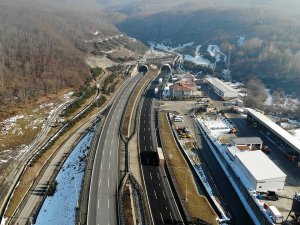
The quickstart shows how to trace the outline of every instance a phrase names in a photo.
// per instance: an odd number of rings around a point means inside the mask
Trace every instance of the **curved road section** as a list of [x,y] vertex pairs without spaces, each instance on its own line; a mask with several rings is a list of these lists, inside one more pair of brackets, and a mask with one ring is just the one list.
[[118,157],[119,145],[119,130],[123,113],[128,99],[134,88],[143,75],[140,73],[134,77],[129,79],[127,82],[117,94],[108,114],[98,143],[97,150],[94,161],[90,188],[87,220],[87,224],[92,225],[114,225],[118,224],[117,215],[117,194],[119,182],[119,161]]
[[154,224],[156,225],[161,224],[183,224],[180,214],[170,187],[163,167],[158,166],[156,147],[157,146],[155,138],[156,138],[154,126],[153,107],[153,103],[155,83],[152,83],[150,87],[146,92],[144,101],[142,107],[140,119],[139,139],[139,143],[140,155],[142,166],[142,170],[143,174],[150,206]]

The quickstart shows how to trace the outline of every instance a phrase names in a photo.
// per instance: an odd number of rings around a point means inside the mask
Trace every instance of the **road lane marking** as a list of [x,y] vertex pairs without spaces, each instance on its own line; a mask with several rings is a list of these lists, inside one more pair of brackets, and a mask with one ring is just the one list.
[[173,224],[174,222],[171,212],[169,212],[172,222]]
[[157,198],[157,196],[155,190],[153,190],[155,195],[156,200]]
[[108,201],[108,210],[110,208],[109,205],[109,198]]
[[101,179],[100,177],[99,184],[99,188],[101,184]]
[[99,208],[99,198],[97,202],[98,202],[98,210]]
[[100,170],[102,170],[102,167],[103,163],[102,165],[101,163]]
[[163,224],[164,224],[164,222],[162,214],[160,212],[161,219]]
[[110,171],[111,164],[109,162],[109,169]]
[[150,141],[152,141],[151,135],[148,137],[150,137]]
[[109,188],[110,179],[108,177],[108,186]]
[[150,177],[152,181],[152,173],[150,171]]
[[163,195],[166,200],[165,192],[163,190]]
[[145,135],[144,137],[144,142],[145,140]]
[[112,152],[110,148],[110,157]]

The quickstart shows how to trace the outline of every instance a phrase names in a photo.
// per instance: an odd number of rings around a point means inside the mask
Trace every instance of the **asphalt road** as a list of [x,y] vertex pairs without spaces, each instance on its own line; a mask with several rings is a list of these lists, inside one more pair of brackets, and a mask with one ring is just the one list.
[[139,74],[134,77],[129,79],[128,83],[124,85],[116,97],[107,116],[98,144],[97,150],[93,167],[89,196],[87,225],[114,225],[118,224],[117,215],[117,191],[119,183],[119,162],[118,158],[119,146],[119,130],[122,117],[127,100],[135,86],[142,76],[142,74]]
[[146,92],[144,100],[142,107],[140,119],[139,140],[139,148],[142,166],[142,169],[148,196],[153,219],[155,225],[160,224],[183,224],[179,211],[172,193],[163,167],[158,166],[158,161],[156,157],[156,149],[157,143],[155,139],[153,111],[153,103],[155,83],[152,83],[150,87]]

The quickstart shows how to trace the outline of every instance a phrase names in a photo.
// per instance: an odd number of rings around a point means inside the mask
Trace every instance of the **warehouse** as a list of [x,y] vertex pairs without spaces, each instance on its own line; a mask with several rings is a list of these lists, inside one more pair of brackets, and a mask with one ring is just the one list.
[[261,151],[244,151],[246,152],[236,153],[235,156],[235,164],[237,168],[237,173],[246,188],[250,190],[254,190],[263,192],[270,191],[274,191],[283,190],[284,188],[286,178],[286,174],[279,168]]
[[222,100],[226,100],[236,98],[239,96],[239,93],[234,89],[224,82],[218,79],[219,78],[211,77],[210,76],[206,78],[206,80],[208,84],[214,91]]
[[274,122],[269,118],[256,110],[250,108],[246,108],[247,116],[247,121],[255,127],[257,127],[264,132],[268,134],[269,138],[271,139],[279,145],[286,150],[287,156],[291,155],[293,156],[292,161],[298,162],[300,167],[300,141],[298,140],[285,130]]

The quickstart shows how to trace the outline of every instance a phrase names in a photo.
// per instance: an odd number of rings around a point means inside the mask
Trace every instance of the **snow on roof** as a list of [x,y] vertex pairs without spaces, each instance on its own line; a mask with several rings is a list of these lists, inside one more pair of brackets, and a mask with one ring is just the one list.
[[261,113],[255,110],[250,108],[246,108],[247,112],[254,117],[261,123],[271,130],[274,133],[284,140],[288,145],[300,153],[300,141],[298,140],[293,136],[289,133],[274,122],[269,118]]
[[233,92],[237,93],[235,92],[237,91],[224,82],[215,77],[210,77],[210,76],[206,78],[206,80],[218,89],[224,93]]
[[256,180],[266,180],[283,177],[286,177],[286,174],[269,159],[262,151],[258,150],[259,151],[248,151],[237,153],[236,152],[236,157],[240,160],[250,173]]
[[256,137],[241,137],[239,138],[233,138],[231,139],[233,143],[238,145],[243,144],[261,144],[264,142],[260,139],[262,138]]

